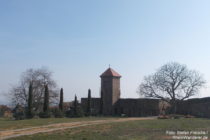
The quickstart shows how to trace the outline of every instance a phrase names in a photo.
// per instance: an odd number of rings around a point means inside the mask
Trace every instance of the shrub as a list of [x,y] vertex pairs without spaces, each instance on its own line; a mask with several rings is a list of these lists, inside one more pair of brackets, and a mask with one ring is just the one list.
[[16,113],[14,115],[13,113],[13,117],[16,119],[14,120],[24,120],[25,119],[25,115],[22,113]]
[[83,109],[79,106],[77,109],[77,114],[75,114],[75,117],[83,117],[84,116],[84,112]]
[[82,108],[79,106],[77,106],[77,110],[76,114],[75,111],[74,107],[71,107],[70,110],[66,111],[66,116],[69,117],[83,117],[84,116],[84,112]]
[[179,119],[181,117],[179,116],[174,116],[174,119]]
[[70,118],[74,116],[74,114],[73,116],[74,112],[72,108],[69,109],[71,110],[67,110],[65,114],[67,115],[65,116]]
[[162,115],[158,116],[158,119],[170,119],[170,117],[166,115]]
[[50,118],[52,114],[50,113],[52,112],[41,112],[40,114],[39,112],[39,117],[42,118]]
[[185,118],[196,118],[194,116],[190,115],[186,115]]
[[12,116],[16,119],[14,120],[21,120],[25,119],[25,113],[23,112],[16,112],[12,114],[14,115]]
[[22,106],[18,104],[18,106],[17,104],[13,111],[13,116],[15,119],[16,120],[21,120],[25,119],[25,110]]
[[32,110],[32,112],[26,114],[26,118],[28,119],[32,119],[35,115],[35,114]]
[[183,115],[176,114],[172,114],[169,116],[173,119],[177,119],[182,118],[185,116]]
[[1,109],[0,112],[0,117],[3,117],[4,113]]
[[121,117],[127,117],[127,115],[125,114],[121,114]]
[[64,115],[63,111],[59,110],[60,109],[55,109],[53,113],[54,117],[56,118],[60,118],[64,117]]

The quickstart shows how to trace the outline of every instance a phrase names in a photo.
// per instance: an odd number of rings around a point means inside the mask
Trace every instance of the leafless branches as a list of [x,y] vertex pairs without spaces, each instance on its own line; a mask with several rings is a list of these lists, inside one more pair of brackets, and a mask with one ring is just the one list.
[[178,63],[172,62],[174,63],[169,63],[162,66],[156,73],[149,76],[145,77],[143,82],[140,84],[139,89],[139,94],[148,97],[158,98],[170,103],[171,101],[182,100],[186,99],[197,94],[199,92],[200,88],[204,86],[205,82],[202,76],[197,72],[192,70],[188,70],[186,66],[185,65],[181,65]]
[[52,72],[45,68],[42,68],[38,69],[29,69],[21,75],[20,84],[19,82],[18,86],[13,86],[10,91],[10,96],[12,100],[13,105],[19,104],[25,106],[26,106],[28,98],[28,88],[31,81],[33,84],[33,102],[34,110],[37,111],[41,109],[42,109],[44,93],[44,86],[47,84],[49,88],[50,94],[50,102],[53,103],[57,102],[58,101],[57,99],[59,91],[57,90],[57,86],[55,81],[52,78]]

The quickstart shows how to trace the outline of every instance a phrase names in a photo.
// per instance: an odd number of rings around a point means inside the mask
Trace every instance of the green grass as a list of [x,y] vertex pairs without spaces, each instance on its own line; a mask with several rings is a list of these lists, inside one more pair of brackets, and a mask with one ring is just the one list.
[[[30,136],[26,136],[18,137],[10,140],[65,140],[156,140],[171,139],[171,137],[166,135],[166,131],[168,130],[170,131],[174,130],[191,131],[191,130],[196,131],[201,130],[210,132],[210,120],[208,119],[201,119],[195,118],[187,119],[181,118],[183,119],[179,119],[157,120],[146,120],[136,121],[122,122],[99,125],[89,126],[72,129],[68,129],[55,132],[38,134]],[[210,138],[209,134],[207,136]]]
[[39,126],[52,124],[59,123],[71,122],[80,121],[87,121],[103,119],[111,119],[113,118],[96,117],[86,117],[82,118],[52,118],[40,119],[36,119],[20,120],[12,120],[10,119],[0,118],[0,131],[4,130],[8,130],[15,129],[31,127],[35,126]]

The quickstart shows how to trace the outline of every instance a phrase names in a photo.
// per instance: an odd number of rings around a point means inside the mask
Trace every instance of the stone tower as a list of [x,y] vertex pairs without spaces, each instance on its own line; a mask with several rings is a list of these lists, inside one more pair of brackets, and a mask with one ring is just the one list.
[[120,98],[120,81],[121,75],[117,73],[117,72],[110,68],[109,68],[100,76],[101,78],[101,110],[103,115],[112,115],[114,113],[114,109],[113,107],[115,104]]

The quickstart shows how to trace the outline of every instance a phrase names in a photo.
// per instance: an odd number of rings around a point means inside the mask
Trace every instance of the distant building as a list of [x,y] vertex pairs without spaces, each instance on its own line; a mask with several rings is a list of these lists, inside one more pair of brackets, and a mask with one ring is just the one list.
[[12,109],[5,105],[0,105],[0,117],[5,117],[9,118],[12,117]]
[[[120,81],[121,75],[115,71],[111,68],[109,68],[100,76],[101,78],[101,97],[99,98],[91,98],[91,111],[93,115],[101,114],[104,115],[121,115],[123,114],[127,116],[150,116],[159,115],[160,111],[159,107],[161,102],[159,99],[148,99],[144,98],[128,99],[121,99],[120,96],[121,93],[120,88]],[[87,98],[82,98],[81,100],[81,104],[84,110],[86,110],[87,106]]]

